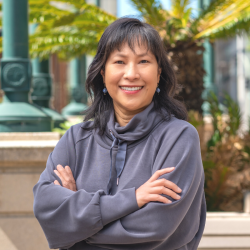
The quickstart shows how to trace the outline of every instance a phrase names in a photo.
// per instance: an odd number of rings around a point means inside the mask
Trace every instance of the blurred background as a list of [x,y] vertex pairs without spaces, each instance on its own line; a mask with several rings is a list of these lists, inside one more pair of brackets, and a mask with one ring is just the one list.
[[180,88],[175,97],[185,103],[189,113],[188,121],[196,128],[199,134],[205,177],[205,188],[207,207],[207,220],[205,230],[198,249],[207,250],[229,250],[250,249],[250,25],[250,2],[245,0],[88,0],[1,0],[0,5],[0,55],[1,59],[0,96],[0,250],[40,250],[49,249],[46,239],[39,224],[33,214],[33,196],[32,189],[45,167],[48,156],[60,138],[71,125],[82,122],[82,112],[92,103],[85,90],[85,84],[88,68],[94,57],[99,40],[106,27],[118,18],[124,16],[134,17],[147,22],[157,29],[165,45],[169,59],[176,73]]

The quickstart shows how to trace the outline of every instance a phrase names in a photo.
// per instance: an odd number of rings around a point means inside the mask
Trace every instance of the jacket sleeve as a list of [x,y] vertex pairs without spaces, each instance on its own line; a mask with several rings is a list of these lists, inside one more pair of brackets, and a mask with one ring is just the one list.
[[189,250],[197,249],[205,225],[206,209],[204,190],[204,172],[201,159],[200,146],[198,133],[194,127],[190,125],[185,128],[173,144],[171,140],[162,141],[153,166],[153,173],[158,169],[175,166],[174,171],[160,176],[159,179],[164,178],[173,182],[182,189],[180,200],[175,200],[163,194],[162,195],[172,200],[172,203],[168,204],[160,202],[149,202],[140,209],[117,220],[110,223],[97,233],[86,240],[87,243],[93,245],[110,249],[120,250],[125,249],[141,249],[145,250],[156,249],[184,249],[183,246]]
[[[131,188],[122,190],[113,196],[107,195],[102,189],[94,193],[89,193],[82,189],[75,192],[61,186],[56,185],[52,182],[57,179],[61,184],[61,181],[53,171],[59,163],[63,166],[69,165],[74,171],[76,157],[75,152],[74,134],[78,132],[75,125],[69,129],[59,141],[51,154],[49,155],[45,169],[42,173],[38,182],[33,188],[34,200],[33,208],[35,216],[38,220],[44,232],[51,249],[56,248],[68,248],[81,241],[91,236],[96,233],[104,227],[105,223],[118,219],[139,209],[136,199],[135,188]],[[101,215],[101,210],[110,211],[110,213],[106,213],[106,217]],[[115,211],[109,207],[117,207]]]

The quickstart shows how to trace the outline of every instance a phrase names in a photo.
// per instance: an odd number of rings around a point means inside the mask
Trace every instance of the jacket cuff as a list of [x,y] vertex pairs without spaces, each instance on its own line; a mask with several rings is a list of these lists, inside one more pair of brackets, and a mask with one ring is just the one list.
[[113,195],[104,195],[100,197],[100,207],[103,226],[111,222],[119,219],[135,211],[140,209],[137,202],[136,198],[135,187],[127,189],[121,190],[119,192],[112,196]]

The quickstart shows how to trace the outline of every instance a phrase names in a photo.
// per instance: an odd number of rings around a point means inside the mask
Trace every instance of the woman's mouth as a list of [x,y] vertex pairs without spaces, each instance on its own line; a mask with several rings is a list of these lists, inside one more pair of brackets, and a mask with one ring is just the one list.
[[143,87],[144,86],[136,87],[124,87],[120,86],[121,90],[126,93],[129,94],[134,94],[139,92]]

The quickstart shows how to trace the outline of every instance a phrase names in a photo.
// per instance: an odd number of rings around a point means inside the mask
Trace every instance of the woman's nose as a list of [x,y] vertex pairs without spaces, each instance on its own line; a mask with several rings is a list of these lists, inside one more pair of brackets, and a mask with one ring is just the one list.
[[137,68],[135,64],[131,63],[130,65],[129,63],[125,69],[124,78],[128,80],[132,81],[136,79],[139,79],[140,77],[140,75]]

